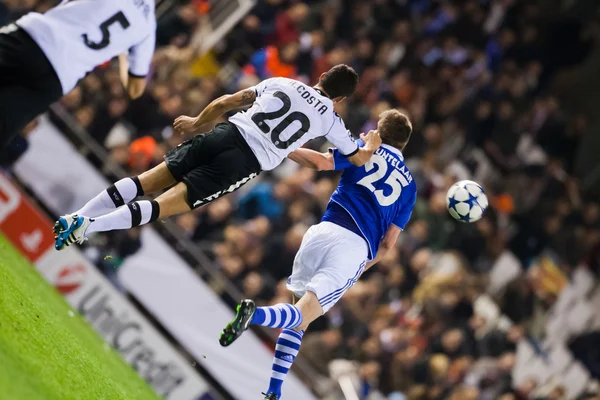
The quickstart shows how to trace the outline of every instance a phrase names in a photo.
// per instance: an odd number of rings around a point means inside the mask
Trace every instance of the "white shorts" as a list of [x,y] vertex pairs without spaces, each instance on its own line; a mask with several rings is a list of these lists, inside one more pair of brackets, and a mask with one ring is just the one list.
[[287,281],[287,288],[299,298],[309,291],[315,293],[325,313],[340,299],[347,290],[355,284],[362,274],[368,258],[368,248],[366,240],[349,230],[330,222],[321,222],[320,224],[310,227],[303,238],[301,246],[295,258],[292,274]]

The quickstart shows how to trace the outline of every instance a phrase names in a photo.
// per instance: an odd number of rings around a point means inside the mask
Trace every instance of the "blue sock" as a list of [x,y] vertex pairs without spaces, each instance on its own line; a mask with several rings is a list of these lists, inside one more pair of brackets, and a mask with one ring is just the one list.
[[258,307],[252,319],[251,323],[255,325],[259,325],[274,328],[294,329],[302,324],[303,318],[301,313],[296,306],[289,304],[282,303],[274,306],[266,307]]
[[293,363],[299,351],[303,337],[304,331],[296,331],[288,329],[284,329],[279,336],[275,350],[271,377],[267,394],[274,393],[280,398],[283,382]]

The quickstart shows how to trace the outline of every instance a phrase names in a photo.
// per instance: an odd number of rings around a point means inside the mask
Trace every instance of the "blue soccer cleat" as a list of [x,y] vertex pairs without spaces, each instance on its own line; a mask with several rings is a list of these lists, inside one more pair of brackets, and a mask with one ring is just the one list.
[[54,230],[57,236],[55,238],[55,249],[59,251],[74,243],[82,244],[86,240],[85,233],[88,227],[93,220],[87,217],[72,215],[66,215],[59,218],[59,220],[55,223]]
[[67,230],[70,226],[76,217],[76,216],[77,215],[74,214],[70,215],[66,215],[62,216],[55,222],[53,230],[56,235],[57,235]]

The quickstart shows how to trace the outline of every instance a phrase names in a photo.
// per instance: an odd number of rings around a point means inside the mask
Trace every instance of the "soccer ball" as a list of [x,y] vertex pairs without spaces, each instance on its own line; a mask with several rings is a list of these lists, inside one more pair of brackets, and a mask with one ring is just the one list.
[[458,182],[451,186],[446,195],[446,202],[448,210],[451,216],[460,222],[471,223],[478,221],[482,216],[488,205],[488,199],[482,187],[476,182],[468,180],[464,180]]

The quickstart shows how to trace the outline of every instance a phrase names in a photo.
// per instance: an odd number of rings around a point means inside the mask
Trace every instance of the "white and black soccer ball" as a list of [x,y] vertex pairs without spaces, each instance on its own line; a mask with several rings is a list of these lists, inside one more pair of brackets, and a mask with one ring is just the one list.
[[460,222],[471,223],[478,221],[482,216],[488,206],[488,199],[482,187],[476,182],[468,180],[464,180],[458,182],[451,186],[446,195],[446,202],[448,210],[451,216]]

